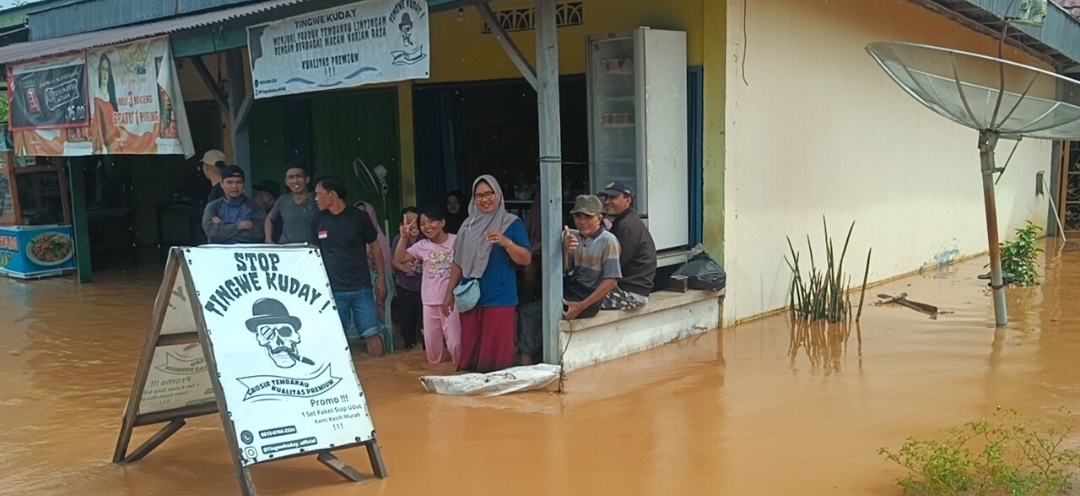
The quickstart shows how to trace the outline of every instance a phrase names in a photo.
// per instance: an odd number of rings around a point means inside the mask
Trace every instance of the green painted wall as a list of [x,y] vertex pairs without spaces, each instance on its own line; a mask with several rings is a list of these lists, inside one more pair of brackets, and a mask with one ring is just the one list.
[[262,100],[254,105],[248,120],[250,128],[250,145],[252,165],[252,178],[253,184],[269,179],[277,182],[283,193],[285,193],[284,170],[286,165],[295,161],[310,166],[314,160],[313,151],[312,102],[310,98],[284,99]]
[[283,142],[282,113],[280,102],[273,100],[263,100],[253,105],[248,121],[250,129],[249,139],[250,143],[252,184],[256,184],[267,179],[276,180],[284,190],[283,173],[276,173],[283,168],[284,154]]
[[[401,167],[399,140],[397,88],[335,93],[326,93],[315,96],[312,102],[312,115],[314,134],[314,175],[337,174],[345,179],[349,193],[347,200],[349,204],[363,199],[375,206],[382,220],[389,217],[391,231],[386,233],[391,240],[398,228],[401,206]],[[353,170],[353,160],[360,157],[371,169],[380,164],[388,169],[388,189],[385,212],[379,197],[364,189]]]

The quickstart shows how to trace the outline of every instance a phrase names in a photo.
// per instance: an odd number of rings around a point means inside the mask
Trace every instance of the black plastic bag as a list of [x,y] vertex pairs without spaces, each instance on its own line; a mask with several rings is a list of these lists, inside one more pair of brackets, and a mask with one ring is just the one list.
[[689,288],[698,290],[719,291],[726,287],[726,274],[719,264],[705,252],[703,251],[694,256],[682,267],[676,270],[673,274],[675,276],[686,276],[688,279],[688,284]]

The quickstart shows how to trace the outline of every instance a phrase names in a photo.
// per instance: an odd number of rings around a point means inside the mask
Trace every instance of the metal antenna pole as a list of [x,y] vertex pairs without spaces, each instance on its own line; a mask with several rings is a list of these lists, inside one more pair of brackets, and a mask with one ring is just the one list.
[[996,132],[981,130],[979,137],[979,144],[988,240],[991,265],[991,282],[993,293],[996,325],[1000,327],[1005,326],[1008,320],[1001,265],[996,204],[993,177],[995,160],[994,153],[999,136]]

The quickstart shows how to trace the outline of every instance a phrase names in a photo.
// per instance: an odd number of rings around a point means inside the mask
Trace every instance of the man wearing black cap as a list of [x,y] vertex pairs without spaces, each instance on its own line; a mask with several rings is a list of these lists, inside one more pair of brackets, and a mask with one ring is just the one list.
[[223,169],[221,183],[225,196],[209,203],[204,210],[202,225],[210,243],[219,244],[263,243],[265,237],[263,229],[267,211],[260,203],[244,196],[245,178],[243,170],[234,164]]
[[634,189],[624,182],[616,181],[607,184],[605,190],[598,194],[604,199],[606,214],[612,218],[611,231],[621,244],[620,264],[622,275],[617,288],[607,294],[601,306],[602,310],[626,310],[640,308],[647,304],[657,270],[657,255],[654,241],[649,231],[632,205],[634,200]]
[[272,180],[267,180],[254,185],[252,189],[256,192],[256,200],[268,211],[272,209],[277,199],[280,195],[280,188],[277,182]]

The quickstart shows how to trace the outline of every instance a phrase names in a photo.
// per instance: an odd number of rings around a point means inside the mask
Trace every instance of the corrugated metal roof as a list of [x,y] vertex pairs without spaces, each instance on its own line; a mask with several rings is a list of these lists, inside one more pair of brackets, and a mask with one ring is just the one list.
[[177,14],[174,2],[137,0],[98,0],[91,2],[83,2],[55,8],[31,14],[27,17],[27,24],[30,29],[30,40],[36,41],[107,29],[170,18]]
[[303,3],[309,0],[275,0],[266,2],[213,11],[144,24],[79,34],[63,37],[10,45],[0,48],[0,64],[25,61],[49,56],[76,52],[87,49],[118,44],[139,39],[147,38],[193,28],[207,26],[285,6]]
[[1080,0],[1054,0],[1054,2],[1070,13],[1072,15],[1075,17],[1080,18]]
[[235,4],[248,3],[252,0],[177,0],[177,13],[184,14],[198,12],[209,10]]
[[35,41],[106,29],[167,19],[180,15],[186,15],[236,6],[242,4],[260,3],[267,0],[83,0],[72,4],[61,5],[30,13],[26,21],[31,33],[31,40]]

